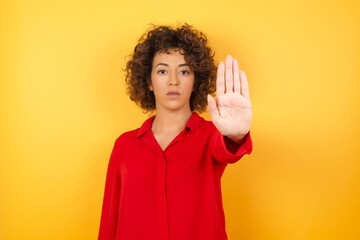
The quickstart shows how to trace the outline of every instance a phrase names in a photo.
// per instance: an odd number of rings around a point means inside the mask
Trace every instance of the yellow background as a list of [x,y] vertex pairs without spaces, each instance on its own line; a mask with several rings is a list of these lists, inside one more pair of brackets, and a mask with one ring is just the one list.
[[0,240],[27,239],[96,239],[100,215],[107,164],[114,140],[122,132],[138,127],[147,116],[129,100],[125,92],[123,73],[125,57],[131,53],[140,35],[149,27],[149,23],[172,24],[187,22],[206,33],[219,61],[229,53],[236,57],[248,75],[254,112],[252,131],[254,146],[253,154],[245,157],[237,164],[229,166],[223,178],[223,193],[229,239],[260,240],[342,239],[351,240],[360,239],[360,0],[316,1],[311,0],[299,1],[195,1],[191,0],[171,1],[57,1],[36,0],[31,1],[9,0],[0,2],[0,99],[1,103],[0,128]]

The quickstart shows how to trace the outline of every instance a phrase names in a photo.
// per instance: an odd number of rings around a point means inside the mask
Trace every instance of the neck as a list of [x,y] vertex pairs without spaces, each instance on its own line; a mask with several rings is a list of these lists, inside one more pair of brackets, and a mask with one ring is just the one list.
[[178,132],[182,131],[185,127],[187,122],[192,114],[191,110],[189,108],[188,111],[161,111],[157,110],[152,126],[152,131],[155,132]]

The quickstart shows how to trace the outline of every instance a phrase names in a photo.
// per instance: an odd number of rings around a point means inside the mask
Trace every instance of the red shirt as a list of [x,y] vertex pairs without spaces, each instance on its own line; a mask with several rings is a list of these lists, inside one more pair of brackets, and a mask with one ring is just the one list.
[[153,116],[145,121],[141,128],[122,134],[116,141],[110,158],[106,180],[105,190],[99,235],[99,240],[223,240],[227,239],[225,228],[225,220],[222,202],[220,179],[227,164],[235,162],[245,154],[249,154],[253,148],[249,133],[241,144],[235,144],[221,134],[215,127],[212,122],[204,120],[197,113],[193,113],[186,125],[185,129],[162,151],[151,130]]

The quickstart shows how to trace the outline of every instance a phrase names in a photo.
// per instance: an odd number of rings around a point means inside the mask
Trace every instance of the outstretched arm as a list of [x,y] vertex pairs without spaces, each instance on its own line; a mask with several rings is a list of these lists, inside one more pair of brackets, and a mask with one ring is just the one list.
[[208,95],[208,109],[215,127],[219,130],[222,135],[226,136],[238,144],[249,131],[252,117],[252,111],[247,79],[245,73],[239,69],[238,62],[230,55],[226,57],[225,63],[221,61],[218,66],[216,85],[216,101],[212,96]]

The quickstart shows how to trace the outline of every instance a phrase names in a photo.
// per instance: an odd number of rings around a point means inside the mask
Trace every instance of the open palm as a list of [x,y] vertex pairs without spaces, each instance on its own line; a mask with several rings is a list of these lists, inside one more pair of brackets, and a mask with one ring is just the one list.
[[247,79],[245,73],[239,69],[237,60],[230,56],[226,57],[225,63],[221,62],[218,67],[216,85],[216,101],[212,96],[208,95],[208,109],[215,127],[224,135],[236,142],[240,141],[249,131],[252,117],[252,111]]

